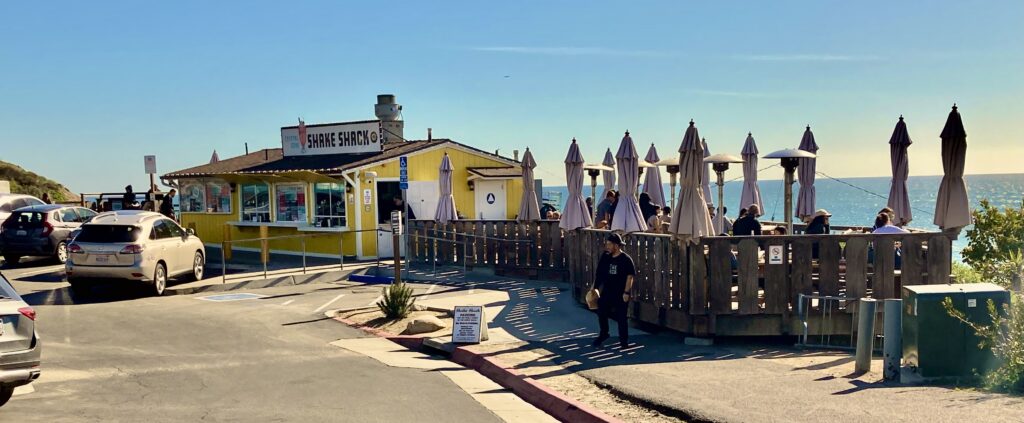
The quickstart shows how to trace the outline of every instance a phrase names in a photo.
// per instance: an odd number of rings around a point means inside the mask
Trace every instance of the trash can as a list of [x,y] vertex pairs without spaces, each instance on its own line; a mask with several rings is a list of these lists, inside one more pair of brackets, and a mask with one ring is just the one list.
[[986,306],[991,299],[999,310],[1010,301],[1010,293],[1002,287],[989,283],[975,284],[925,285],[904,286],[902,290],[903,308],[902,330],[904,363],[911,371],[926,379],[969,379],[999,366],[990,349],[979,349],[980,339],[970,326],[949,315],[942,303],[946,297],[951,298],[955,308],[963,312],[971,322],[980,325],[989,325],[993,322]]

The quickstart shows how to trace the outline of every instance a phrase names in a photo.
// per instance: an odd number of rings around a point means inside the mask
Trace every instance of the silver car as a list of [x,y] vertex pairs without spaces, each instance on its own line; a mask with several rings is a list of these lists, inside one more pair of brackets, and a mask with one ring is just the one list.
[[146,282],[151,285],[154,294],[162,295],[170,278],[181,276],[194,280],[202,279],[205,262],[205,249],[203,243],[191,230],[186,231],[175,222],[158,213],[132,210],[101,213],[84,225],[68,247],[68,258],[65,264],[67,278],[73,290],[79,291],[91,279],[122,279]]
[[4,277],[0,273],[0,406],[6,404],[13,394],[14,389],[19,386],[29,384],[40,376],[41,343],[34,326],[36,315],[35,310],[25,303]]

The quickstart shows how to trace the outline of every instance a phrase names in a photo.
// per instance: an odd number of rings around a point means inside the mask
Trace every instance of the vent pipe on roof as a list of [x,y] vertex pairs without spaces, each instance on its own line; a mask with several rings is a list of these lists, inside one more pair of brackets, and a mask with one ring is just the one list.
[[245,144],[245,154],[248,155],[249,153],[248,143],[247,142],[243,143]]
[[427,128],[427,139],[428,141],[432,141],[432,128]]
[[265,155],[265,161],[269,161],[269,151],[268,149],[264,149]]
[[514,149],[513,152],[513,157],[515,161],[519,161],[519,151],[518,149]]

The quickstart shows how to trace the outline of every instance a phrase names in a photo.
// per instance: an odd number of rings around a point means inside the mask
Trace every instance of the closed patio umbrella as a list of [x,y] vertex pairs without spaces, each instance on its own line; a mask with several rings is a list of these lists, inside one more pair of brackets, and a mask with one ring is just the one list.
[[902,115],[901,115],[889,142],[892,173],[891,185],[887,205],[892,209],[895,216],[894,224],[902,226],[912,221],[912,212],[907,187],[907,182],[909,170],[908,157],[908,148],[912,142]]
[[452,179],[453,167],[450,158],[446,152],[439,167],[439,199],[434,219],[437,223],[446,224],[450,221],[458,220],[452,190]]
[[934,220],[934,224],[943,229],[952,229],[961,228],[972,223],[969,206],[967,188],[963,176],[964,172],[967,146],[965,129],[956,105],[954,104],[941,135],[941,154],[944,173],[938,194]]
[[521,222],[535,221],[541,219],[538,200],[535,190],[534,171],[536,163],[529,148],[527,148],[525,152],[521,163],[522,169],[523,192],[517,217],[517,220]]
[[703,146],[692,119],[679,148],[680,178],[680,189],[678,204],[674,207],[669,232],[679,238],[695,243],[703,236],[713,235],[713,227],[701,186],[701,178],[704,171],[703,166]]
[[621,142],[615,158],[617,163],[620,178],[619,183],[620,193],[613,218],[609,228],[613,231],[618,231],[628,233],[646,231],[648,228],[639,205],[636,192],[639,178],[639,157],[632,139],[627,130]]
[[751,133],[748,134],[741,152],[741,157],[745,160],[742,167],[743,173],[743,185],[741,195],[739,210],[747,208],[752,204],[756,204],[763,214],[764,208],[758,183],[758,156],[759,152]]
[[609,147],[607,150],[602,164],[614,170],[610,170],[602,171],[602,173],[604,188],[601,197],[595,200],[599,202],[606,198],[609,191],[615,189],[616,179],[615,167],[616,165],[615,159]]
[[[652,203],[662,206],[668,205],[665,200],[662,181],[659,167],[652,167],[647,170],[645,174],[645,178],[643,186],[643,191],[649,195]],[[644,160],[649,163],[653,164],[660,161],[655,145],[652,143]]]
[[[703,172],[701,178],[702,186],[702,192],[707,205],[709,207],[713,206],[713,196],[710,187],[710,178],[711,174],[710,167],[710,163],[704,163]],[[711,156],[710,150],[709,150],[705,139],[701,138],[701,144],[703,151],[703,159]]]
[[574,138],[564,161],[565,165],[568,195],[561,217],[559,225],[563,230],[572,230],[593,226],[593,219],[585,201],[583,193],[584,177],[584,159]]
[[[802,220],[813,215],[815,211],[816,192],[814,186],[816,170],[816,158],[799,158],[798,179],[800,185],[795,215]],[[816,154],[819,149],[815,141],[814,136],[808,125],[797,149]]]

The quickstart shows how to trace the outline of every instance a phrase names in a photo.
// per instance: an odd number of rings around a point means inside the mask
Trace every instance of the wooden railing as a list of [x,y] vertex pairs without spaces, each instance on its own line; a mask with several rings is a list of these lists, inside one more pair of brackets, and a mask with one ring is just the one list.
[[[848,298],[841,302],[809,302],[811,314],[828,312],[851,313],[858,298],[899,298],[902,285],[949,283],[952,241],[945,233],[917,232],[903,234],[854,234],[718,237],[705,237],[695,244],[686,244],[668,235],[640,233],[625,235],[625,251],[633,258],[637,271],[630,314],[634,319],[688,333],[726,335],[772,335],[797,333],[797,322],[794,318],[800,294]],[[525,274],[532,277],[567,279],[580,302],[591,285],[609,231],[590,229],[562,232],[557,221],[542,221],[525,224],[510,220],[464,220],[441,225],[431,221],[410,221],[407,257],[416,263],[494,268],[495,272]],[[850,333],[850,319],[839,319],[830,327],[817,326],[817,332]],[[780,263],[775,264],[765,256],[773,246],[781,250]]]
[[407,253],[410,260],[421,263],[434,263],[440,265],[465,265],[469,267],[485,266],[492,267],[501,272],[520,270],[535,276],[541,271],[565,274],[565,258],[562,232],[556,220],[545,220],[523,224],[513,220],[461,220],[442,225],[426,220],[409,221],[409,242]]
[[[796,333],[793,319],[799,294],[845,297],[852,301],[836,303],[810,302],[811,311],[821,313],[823,304],[842,312],[851,313],[858,298],[899,298],[901,285],[949,283],[952,241],[942,233],[911,233],[904,234],[797,235],[781,236],[705,237],[696,244],[684,244],[667,235],[633,234],[626,236],[624,251],[633,257],[637,271],[631,316],[635,319],[689,333],[733,335],[768,335]],[[590,229],[568,234],[565,242],[570,281],[578,298],[582,299],[592,283],[608,231]],[[782,247],[781,264],[767,263],[766,253],[771,245]],[[836,327],[817,330],[841,333],[849,330],[847,320],[836,320]]]

